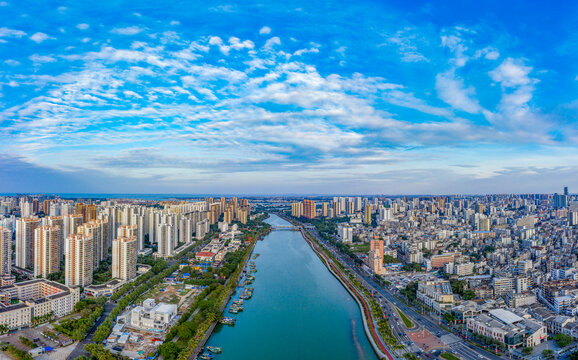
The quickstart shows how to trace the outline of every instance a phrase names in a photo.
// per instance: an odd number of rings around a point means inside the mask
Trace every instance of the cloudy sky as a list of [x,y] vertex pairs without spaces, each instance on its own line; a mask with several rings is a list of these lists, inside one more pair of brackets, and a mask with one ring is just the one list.
[[46,1],[0,0],[0,192],[211,193],[278,194],[375,194],[535,193],[560,191],[563,184],[578,190],[578,4],[574,1],[558,1],[548,5],[530,1],[311,1],[293,0],[258,2],[250,1]]

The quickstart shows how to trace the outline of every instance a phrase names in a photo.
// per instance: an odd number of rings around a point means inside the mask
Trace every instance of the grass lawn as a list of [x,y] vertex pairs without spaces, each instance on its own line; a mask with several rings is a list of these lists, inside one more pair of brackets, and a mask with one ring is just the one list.
[[447,353],[442,353],[440,356],[447,360],[459,360],[461,359],[452,354],[445,352]]
[[404,313],[400,311],[401,310],[397,308],[396,307],[397,311],[402,319],[402,320],[407,328],[412,328],[414,325],[412,321],[408,318],[407,317]]

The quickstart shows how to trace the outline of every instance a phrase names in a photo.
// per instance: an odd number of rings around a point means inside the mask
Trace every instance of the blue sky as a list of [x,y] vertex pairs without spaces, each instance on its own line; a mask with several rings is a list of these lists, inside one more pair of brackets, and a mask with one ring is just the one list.
[[560,1],[553,5],[535,1],[284,1],[280,2],[156,1],[0,1],[0,192],[93,192],[373,194],[533,193],[559,191],[563,185],[578,189],[578,22],[578,4],[572,1]]

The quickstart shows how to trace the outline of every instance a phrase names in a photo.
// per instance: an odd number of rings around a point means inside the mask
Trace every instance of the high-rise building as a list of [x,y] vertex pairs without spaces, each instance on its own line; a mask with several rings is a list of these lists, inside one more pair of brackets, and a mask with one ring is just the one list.
[[34,276],[46,278],[49,274],[57,272],[60,270],[60,248],[59,243],[61,235],[61,230],[60,226],[51,226],[48,225],[35,228],[34,245]]
[[93,278],[93,239],[91,235],[83,234],[78,235],[72,235],[67,238],[65,242],[65,284],[68,286],[86,286],[92,284]]
[[291,204],[293,205],[292,206],[291,215],[298,218],[302,216],[303,214],[303,203],[301,202],[296,202]]
[[311,219],[315,218],[316,214],[316,209],[315,202],[312,200],[305,199],[304,201],[303,199],[303,217],[310,219]]
[[95,220],[88,223],[84,223],[82,226],[78,227],[78,233],[81,234],[88,235],[92,237],[93,253],[93,268],[97,268],[101,261],[105,260],[108,256],[108,251],[109,245],[107,242],[107,222],[103,220]]
[[163,223],[158,226],[157,232],[158,234],[158,248],[157,253],[159,257],[167,258],[173,256],[174,252],[174,241],[172,225],[167,224]]
[[57,250],[56,250],[59,255],[59,258],[61,262],[64,258],[64,218],[61,216],[49,216],[45,218],[46,220],[46,225],[56,227],[57,225],[60,229],[60,234],[57,245],[58,246]]
[[327,202],[323,202],[322,205],[322,215],[323,217],[327,217],[328,215],[328,204]]
[[24,268],[33,269],[34,263],[34,230],[41,225],[41,220],[35,217],[28,218],[21,218],[16,221],[16,259],[15,264],[17,267]]
[[12,266],[12,233],[9,228],[0,227],[0,275],[10,275]]
[[112,250],[112,278],[116,278],[127,281],[136,277],[137,253],[137,240],[135,236],[131,237],[119,237],[113,241]]
[[371,204],[370,206],[369,204],[365,206],[364,220],[365,224],[371,225],[370,224],[372,223],[371,210]]
[[383,265],[384,249],[384,244],[383,240],[370,240],[370,250],[368,254],[368,259],[369,265],[374,274],[382,274],[384,271]]
[[83,223],[83,215],[69,214],[64,217],[64,238],[66,238],[71,235],[78,234],[78,227],[80,227]]

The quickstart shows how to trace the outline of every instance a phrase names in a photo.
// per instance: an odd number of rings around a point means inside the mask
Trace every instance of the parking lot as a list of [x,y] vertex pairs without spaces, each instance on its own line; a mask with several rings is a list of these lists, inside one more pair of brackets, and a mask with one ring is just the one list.
[[[41,360],[48,359],[65,359],[67,355],[71,352],[73,348],[72,343],[69,338],[62,334],[58,334],[51,326],[50,324],[39,325],[37,328],[26,328],[4,336],[0,337],[0,340],[11,344],[17,348],[28,352],[33,347],[46,349],[50,351],[34,358]],[[61,343],[63,345],[68,344],[68,346],[61,347]],[[23,339],[29,340],[29,342]]]

